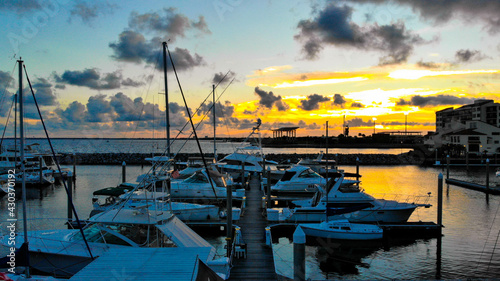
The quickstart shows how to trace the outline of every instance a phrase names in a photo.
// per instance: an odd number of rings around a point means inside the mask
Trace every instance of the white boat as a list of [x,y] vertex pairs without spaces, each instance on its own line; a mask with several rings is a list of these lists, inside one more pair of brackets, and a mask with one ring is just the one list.
[[[256,126],[252,128],[252,131],[247,138],[243,141],[243,145],[237,148],[235,152],[228,155],[216,163],[224,172],[229,172],[234,180],[239,180],[241,177],[243,167],[246,178],[248,174],[259,173],[263,173],[264,167],[264,155],[262,149],[261,137],[259,129],[262,123],[258,118]],[[266,172],[269,167],[271,174],[271,180],[276,181],[280,179],[284,172],[283,170],[278,169],[278,163],[274,161],[265,160],[265,166]],[[257,138],[253,136],[257,134]]]
[[[327,188],[330,192],[326,192],[320,187],[320,191],[314,195],[312,199],[304,200],[296,200],[291,202],[297,207],[293,208],[271,208],[267,209],[267,219],[271,222],[319,222],[324,220],[327,214],[329,220],[342,219],[347,219],[351,222],[380,222],[389,223],[406,222],[417,207],[430,207],[430,205],[425,203],[412,203],[400,202],[392,200],[377,199],[366,193],[355,184],[347,185],[343,185],[344,175],[340,174],[338,178],[331,179]],[[416,202],[421,198],[416,198]]]
[[[325,187],[327,180],[309,167],[305,166],[297,165],[285,171],[283,176],[275,185],[271,186],[271,194],[278,196],[291,196],[304,197],[306,196],[311,197],[318,191],[318,187]],[[344,179],[341,185],[348,185],[360,182],[359,181]]]
[[298,165],[306,166],[310,168],[314,171],[323,176],[326,178],[330,176],[326,176],[327,170],[329,174],[331,173],[335,173],[337,172],[336,161],[331,159],[327,160],[328,159],[323,159],[324,154],[321,150],[319,154],[316,158],[310,159],[312,158],[302,158],[297,162],[297,166]]
[[[224,176],[217,171],[209,168],[210,177],[205,168],[196,172],[186,179],[179,181],[173,181],[171,184],[171,198],[174,199],[209,199],[211,200],[216,199],[220,200],[227,198],[227,188],[232,188],[226,182]],[[232,198],[236,200],[241,200],[245,195],[245,189],[237,189],[232,192]]]
[[[24,150],[25,162],[26,184],[51,184],[55,182],[54,175],[54,169],[51,167],[54,162],[52,156],[44,153],[39,153],[35,147],[39,145],[37,142],[26,146]],[[20,148],[15,146],[9,146],[0,155],[0,181],[3,182],[7,181],[9,177],[8,172],[10,170],[16,170],[16,183],[21,183],[23,172],[19,171],[21,158]],[[41,168],[42,178],[40,181],[40,169]]]
[[383,238],[383,229],[376,225],[372,224],[365,224],[351,223],[346,219],[341,220],[336,220],[326,221],[319,223],[311,223],[299,224],[299,225],[307,236],[319,237],[332,239],[347,240],[374,240]]

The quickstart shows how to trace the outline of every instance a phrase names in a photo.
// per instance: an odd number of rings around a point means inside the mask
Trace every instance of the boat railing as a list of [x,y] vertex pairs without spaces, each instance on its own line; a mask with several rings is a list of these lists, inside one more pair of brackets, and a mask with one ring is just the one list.
[[397,194],[379,194],[373,193],[375,194],[372,194],[375,198],[384,200],[384,204],[387,206],[394,206],[406,204],[412,204],[422,206],[430,206],[429,203],[431,196],[431,192],[426,195],[419,195]]

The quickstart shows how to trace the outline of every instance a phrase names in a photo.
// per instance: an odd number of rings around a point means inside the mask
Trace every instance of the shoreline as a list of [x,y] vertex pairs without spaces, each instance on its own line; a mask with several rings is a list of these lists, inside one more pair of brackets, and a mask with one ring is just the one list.
[[[422,165],[426,157],[421,153],[410,151],[410,152],[399,154],[343,154],[329,155],[329,160],[336,160],[338,165],[356,165],[356,159],[359,159],[359,165]],[[75,153],[76,165],[122,165],[122,163],[138,165],[151,164],[144,159],[152,157],[150,153]],[[303,158],[316,158],[318,154],[295,154],[267,154],[265,159],[282,163],[296,163]],[[73,153],[58,153],[58,159],[60,164],[67,165],[74,163]],[[176,157],[177,161],[185,162],[190,157],[201,157],[200,153],[179,153]],[[213,158],[213,154],[203,154],[207,158]],[[220,154],[218,160],[224,157],[228,154]]]

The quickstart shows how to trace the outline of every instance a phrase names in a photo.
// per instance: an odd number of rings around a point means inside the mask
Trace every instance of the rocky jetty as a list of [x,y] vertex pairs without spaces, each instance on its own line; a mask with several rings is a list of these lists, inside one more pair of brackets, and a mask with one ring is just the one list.
[[[394,154],[345,154],[329,155],[329,159],[337,161],[339,165],[356,165],[356,159],[359,159],[360,165],[419,165],[423,163],[425,158],[423,154],[413,151],[396,155]],[[60,164],[72,164],[75,160],[77,165],[121,165],[123,161],[129,164],[151,164],[145,158],[153,157],[151,154],[135,153],[80,153],[72,154],[62,153],[59,157]],[[283,163],[296,163],[303,158],[315,158],[318,154],[268,154],[265,159]],[[186,161],[190,157],[200,157],[200,153],[189,154],[183,153],[176,156],[176,161]],[[227,155],[219,155],[220,160]],[[206,154],[205,157],[213,157],[210,154]]]

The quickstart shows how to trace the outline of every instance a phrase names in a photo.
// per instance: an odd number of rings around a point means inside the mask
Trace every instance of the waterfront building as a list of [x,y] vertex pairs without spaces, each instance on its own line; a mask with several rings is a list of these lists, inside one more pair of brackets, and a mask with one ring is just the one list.
[[436,132],[428,136],[426,144],[431,145],[436,149],[444,145],[451,145],[464,148],[464,152],[481,154],[488,153],[500,153],[500,104],[496,103],[492,100],[481,100],[474,101],[474,103],[457,108],[450,107],[436,112]]

